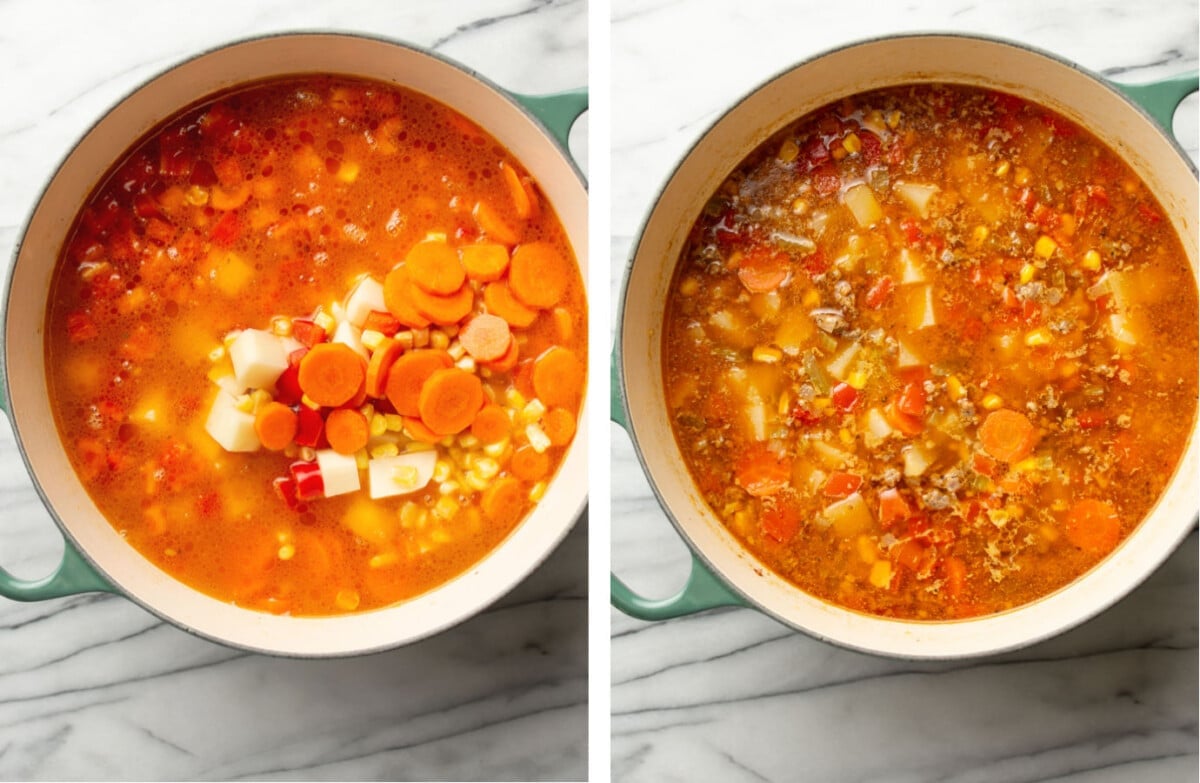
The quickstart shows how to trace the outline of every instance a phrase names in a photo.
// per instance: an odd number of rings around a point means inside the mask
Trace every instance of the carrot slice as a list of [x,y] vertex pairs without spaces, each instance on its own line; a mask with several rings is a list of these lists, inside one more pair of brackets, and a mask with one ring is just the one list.
[[484,235],[510,247],[515,245],[521,240],[521,235],[501,217],[498,211],[486,202],[481,201],[476,203],[472,213],[480,230]]
[[511,473],[521,479],[530,482],[535,482],[541,479],[549,472],[550,464],[549,456],[545,453],[539,453],[531,445],[526,445],[517,449],[513,454],[510,464]]
[[492,403],[484,406],[476,415],[471,427],[471,433],[485,445],[499,442],[509,435],[511,428],[511,422],[505,410],[497,404]]
[[524,220],[529,218],[532,213],[532,206],[527,192],[518,174],[512,165],[501,162],[500,167],[513,200],[514,210],[518,217]]
[[444,435],[458,433],[470,426],[483,403],[482,383],[478,376],[455,367],[436,370],[423,384],[419,395],[418,406],[421,420],[434,432]]
[[435,371],[453,366],[453,360],[448,353],[435,349],[419,349],[402,355],[394,361],[387,373],[385,385],[385,395],[399,414],[414,417],[419,415],[419,398],[423,384]]
[[366,387],[365,372],[364,379],[355,394],[348,402],[344,403],[344,407],[348,407],[357,409],[364,405],[368,396]]
[[464,246],[460,251],[462,265],[470,279],[482,282],[492,282],[501,278],[509,266],[509,250],[503,245],[492,243],[480,243]]
[[558,346],[553,346],[545,351],[535,360],[532,375],[532,384],[537,397],[548,407],[564,407],[572,409],[576,406],[582,391],[584,376],[584,367],[572,350]]
[[740,281],[750,293],[767,293],[776,289],[787,278],[787,256],[782,253],[773,253],[763,250],[748,252],[743,258],[737,272]]
[[567,409],[555,407],[547,411],[542,421],[542,427],[553,446],[564,446],[571,442],[575,434],[577,425],[575,415]]
[[434,432],[425,425],[418,417],[403,417],[403,426],[405,431],[412,439],[429,444],[438,444],[445,436]]
[[351,455],[361,449],[365,448],[370,437],[370,427],[367,418],[358,410],[351,408],[339,408],[329,413],[326,419],[325,426],[326,437],[332,449],[337,452],[344,455]]
[[487,311],[502,318],[514,328],[527,328],[533,323],[538,314],[537,310],[528,307],[519,301],[513,294],[507,282],[502,279],[488,284],[484,289],[483,295],[485,307]]
[[366,393],[371,397],[377,398],[384,396],[387,381],[388,371],[392,364],[404,353],[404,346],[396,340],[386,338],[373,352],[367,367],[366,378]]
[[527,398],[532,398],[537,396],[532,379],[535,360],[531,359],[526,359],[518,362],[511,375],[512,385],[520,394]]
[[735,481],[750,494],[756,497],[765,497],[774,495],[786,488],[790,481],[792,470],[791,461],[774,454],[764,446],[751,449],[741,456],[735,467]]
[[520,245],[514,251],[510,260],[509,281],[513,294],[522,302],[532,307],[549,308],[557,304],[565,293],[571,277],[570,262],[564,254],[548,242],[533,242]]
[[456,251],[443,241],[424,241],[418,243],[411,248],[405,258],[405,266],[412,282],[428,293],[443,295],[449,295],[459,290],[465,279],[465,273]]
[[273,401],[262,406],[256,414],[254,425],[255,431],[264,448],[277,451],[282,449],[292,442],[297,430],[297,415],[290,407],[282,403]]
[[412,304],[411,292],[415,287],[409,278],[407,270],[402,264],[389,271],[384,280],[384,301],[388,311],[402,324],[411,328],[425,328],[430,325],[430,321],[419,313]]
[[484,362],[484,366],[495,372],[502,373],[510,372],[517,365],[519,358],[519,347],[517,339],[512,339],[506,352],[499,358],[491,362]]
[[1064,533],[1071,544],[1092,554],[1104,554],[1114,549],[1121,537],[1121,520],[1115,509],[1110,503],[1094,499],[1081,499],[1075,503],[1069,511],[1064,521]]
[[415,285],[410,285],[409,290],[410,301],[418,313],[433,323],[442,324],[456,324],[472,312],[474,301],[474,292],[470,286],[463,286],[456,292],[447,296],[428,293]]
[[301,388],[308,397],[319,405],[329,407],[337,407],[352,399],[364,383],[366,370],[364,360],[349,347],[340,343],[321,343],[312,347],[301,360],[299,367],[298,381]]
[[520,481],[512,476],[502,476],[482,492],[481,507],[485,516],[500,527],[510,527],[519,520],[524,510],[525,500]]
[[459,333],[458,337],[464,349],[476,360],[486,362],[498,360],[508,351],[512,338],[508,323],[501,318],[490,314],[481,314],[469,320]]
[[981,426],[978,433],[983,450],[992,457],[1002,462],[1012,463],[1027,457],[1034,447],[1036,434],[1034,426],[1024,414],[1007,409],[999,409],[990,413]]

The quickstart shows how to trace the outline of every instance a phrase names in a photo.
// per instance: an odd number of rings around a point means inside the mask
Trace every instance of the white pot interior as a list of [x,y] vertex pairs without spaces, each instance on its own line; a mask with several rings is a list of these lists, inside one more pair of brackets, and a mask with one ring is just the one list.
[[433,97],[477,122],[513,153],[535,177],[566,229],[586,281],[587,277],[587,197],[582,181],[561,150],[532,118],[492,86],[459,67],[422,52],[385,41],[341,35],[303,34],[256,39],[204,54],[165,73],[139,89],[101,119],[70,154],[48,186],[29,223],[12,272],[4,328],[4,355],[13,425],[40,494],[71,539],[96,567],[133,599],[176,624],[217,640],[256,650],[303,656],[342,655],[381,649],[422,638],[467,618],[500,597],[533,570],[568,532],[586,503],[587,431],[582,426],[545,498],[500,546],[470,570],[433,591],[393,607],[337,617],[297,618],[249,611],[207,597],[162,572],[126,543],[100,514],[72,470],[59,441],[48,400],[43,347],[44,307],[60,246],[88,192],[129,145],[173,113],[207,95],[247,81],[298,73],[357,75],[392,82]]
[[800,630],[854,649],[912,658],[953,658],[1000,651],[1036,641],[1083,621],[1122,597],[1157,567],[1191,529],[1196,513],[1200,447],[1194,431],[1168,490],[1139,529],[1101,564],[1069,586],[1018,610],[973,620],[941,623],[902,622],[858,614],[815,599],[790,585],[752,557],[712,514],[685,469],[671,430],[661,380],[661,323],[672,270],[692,224],[705,202],[743,157],[782,126],[838,98],[894,84],[935,81],[971,84],[1009,92],[1054,109],[1089,129],[1121,155],[1148,184],[1174,222],[1194,270],[1197,266],[1197,218],[1200,208],[1196,178],[1187,161],[1157,125],[1098,79],[1049,56],[1007,43],[945,34],[880,39],[834,51],[777,76],[731,109],[701,138],[672,175],[644,226],[625,287],[620,344],[625,393],[632,436],[657,496],[690,546],[728,585],[766,612]]

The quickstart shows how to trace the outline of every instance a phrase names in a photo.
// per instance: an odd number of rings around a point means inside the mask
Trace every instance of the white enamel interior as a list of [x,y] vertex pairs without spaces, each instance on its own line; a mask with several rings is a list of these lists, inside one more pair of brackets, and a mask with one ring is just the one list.
[[49,407],[42,346],[44,309],[56,257],[73,218],[92,186],[129,145],[165,118],[202,97],[240,83],[287,74],[322,73],[363,76],[391,82],[429,95],[478,122],[527,167],[557,211],[587,280],[586,192],[582,181],[553,140],[524,111],[490,85],[462,69],[420,51],[385,41],[341,35],[302,34],[255,39],[201,55],[152,80],[118,105],[81,140],[49,184],[30,221],[13,270],[4,327],[4,357],[14,427],[38,489],[57,520],[89,560],[128,595],[171,622],[216,640],[255,650],[298,656],[346,655],[386,648],[425,637],[471,616],[511,589],[543,560],[571,528],[585,504],[587,487],[587,431],[582,425],[561,468],[541,503],[496,550],[461,576],[424,595],[389,608],[337,617],[295,618],[252,612],[209,598],[166,575],[127,544],[103,518],[75,476],[61,446]]
[[766,612],[796,628],[847,647],[899,657],[952,658],[991,653],[1024,645],[1078,624],[1118,600],[1153,571],[1192,528],[1198,507],[1198,441],[1194,431],[1169,489],[1140,528],[1109,557],[1076,582],[1043,599],[1014,611],[975,620],[941,623],[902,622],[858,614],[815,599],[775,575],[744,550],[708,509],[686,471],[671,431],[661,382],[660,355],[661,320],[672,270],[690,228],[710,194],[747,153],[785,124],[839,97],[893,84],[929,81],[968,83],[1007,91],[1055,109],[1093,131],[1132,164],[1161,201],[1181,237],[1192,266],[1196,270],[1197,216],[1200,212],[1195,174],[1158,127],[1105,84],[1051,57],[1006,43],[954,36],[924,35],[877,40],[838,50],[791,69],[755,91],[722,117],[679,164],[648,218],[633,257],[624,296],[620,338],[621,362],[631,432],[656,494],[693,550],[729,585]]

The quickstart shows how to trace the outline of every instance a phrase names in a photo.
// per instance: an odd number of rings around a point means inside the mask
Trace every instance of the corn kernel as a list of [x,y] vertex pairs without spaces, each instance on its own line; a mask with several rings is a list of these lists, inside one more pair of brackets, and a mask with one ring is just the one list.
[[305,406],[313,410],[320,410],[321,405],[312,400],[307,394],[303,394],[301,399],[301,403]]
[[282,337],[290,336],[292,333],[292,323],[291,319],[284,316],[277,316],[271,319],[271,330],[274,335]]
[[398,445],[395,443],[387,442],[376,445],[370,449],[370,458],[382,458],[396,456],[400,453]]
[[1038,469],[1039,461],[1037,457],[1028,457],[1015,463],[1011,466],[1013,471],[1022,472],[1030,472]]
[[432,348],[440,350],[447,350],[450,346],[450,338],[443,330],[433,330],[430,334],[430,344]]
[[521,419],[526,422],[539,421],[545,414],[547,409],[543,402],[536,398],[527,403],[521,411]]
[[316,451],[313,447],[307,446],[301,446],[298,453],[299,458],[303,461],[310,462],[315,461],[316,457]]
[[535,503],[540,502],[544,496],[547,488],[547,483],[544,481],[540,481],[532,486],[529,495],[530,500]]
[[1019,275],[1019,280],[1021,284],[1026,284],[1033,280],[1037,273],[1037,267],[1030,263],[1025,263],[1021,269]]
[[1014,175],[1014,183],[1019,186],[1027,185],[1032,180],[1032,172],[1026,167],[1020,166],[1016,168]]
[[699,282],[695,277],[689,276],[684,279],[680,284],[679,288],[679,292],[681,295],[690,297],[696,294],[699,289]]
[[376,330],[370,329],[362,330],[361,336],[361,340],[363,344],[369,351],[373,352],[377,351],[384,341],[386,336],[382,333]]
[[1059,369],[1059,375],[1063,378],[1069,378],[1078,374],[1080,367],[1078,362],[1071,360],[1063,361]]
[[373,569],[378,569],[388,567],[394,565],[398,562],[398,554],[393,551],[373,555],[368,562],[369,567]]
[[435,504],[433,508],[433,516],[443,519],[451,519],[460,510],[460,505],[454,498],[449,495],[442,495]]
[[856,154],[860,152],[862,148],[862,142],[859,136],[851,131],[842,141],[842,145],[846,152],[850,154]]
[[535,423],[530,423],[525,427],[525,432],[531,446],[537,453],[543,453],[550,448],[551,444],[550,439],[541,428]]
[[793,214],[801,216],[805,215],[809,209],[809,205],[807,201],[801,198],[796,198],[792,204],[792,210]]
[[253,412],[254,408],[254,402],[253,397],[249,394],[242,394],[235,399],[235,407],[240,411],[248,413]]
[[359,605],[360,601],[360,597],[357,591],[350,589],[340,590],[336,595],[335,602],[338,607],[344,611],[354,611]]
[[438,459],[435,464],[433,475],[433,479],[440,483],[449,479],[453,472],[453,465],[445,459]]
[[886,121],[887,126],[894,131],[899,126],[901,119],[901,111],[895,110],[888,114]]
[[484,457],[476,460],[473,469],[485,478],[491,478],[496,476],[500,472],[500,467],[495,459]]
[[339,302],[334,302],[330,308],[330,314],[334,320],[334,326],[338,322],[346,320],[346,314],[344,306]]
[[368,469],[370,456],[366,448],[365,447],[355,452],[354,456],[358,470],[364,470]]
[[879,553],[877,545],[873,542],[869,536],[863,535],[859,535],[856,540],[857,550],[861,560],[867,564],[872,564],[879,560]]
[[980,243],[987,239],[990,233],[988,227],[981,225],[974,227],[972,236],[975,243]]
[[403,417],[399,414],[385,414],[384,417],[387,431],[394,432],[401,432],[403,429]]
[[1096,250],[1092,249],[1086,252],[1080,262],[1080,266],[1089,271],[1099,271],[1101,268],[1101,256]]
[[520,392],[514,388],[509,388],[506,393],[505,402],[508,407],[516,410],[523,409],[526,403],[524,396]]
[[467,486],[476,491],[482,492],[490,486],[490,480],[484,478],[478,474],[473,472],[465,475],[463,481]]
[[210,362],[217,362],[226,356],[226,348],[222,345],[218,345],[209,352],[208,357]]
[[474,373],[476,369],[476,363],[473,357],[466,355],[455,361],[455,366],[464,371],[470,373]]
[[809,288],[803,295],[801,303],[804,308],[813,308],[820,304],[820,293],[814,288]]
[[869,580],[871,584],[877,588],[882,589],[886,588],[890,585],[892,577],[892,567],[890,562],[886,560],[879,560],[872,564],[869,575]]
[[194,185],[185,192],[185,200],[190,204],[194,206],[205,206],[209,200],[209,194],[207,190],[199,186]]
[[335,329],[337,324],[335,319],[327,312],[322,311],[317,313],[313,320],[314,324],[322,328],[327,334],[331,334]]
[[451,480],[441,482],[438,487],[439,494],[444,495],[451,495],[460,492],[462,488],[460,483],[456,480]]
[[379,437],[387,432],[387,420],[385,415],[381,414],[375,414],[368,418],[369,424],[369,433],[371,437]]
[[499,458],[504,455],[510,444],[510,439],[506,437],[497,442],[485,445],[482,449],[486,455],[493,458]]
[[795,160],[798,156],[799,152],[799,148],[795,141],[789,138],[784,141],[781,145],[778,154],[778,159],[785,163],[789,163]]
[[423,348],[428,346],[430,341],[430,332],[429,328],[421,328],[411,330],[414,348]]
[[280,560],[286,561],[291,559],[295,553],[295,547],[291,544],[285,544],[278,549],[277,555]]
[[1048,259],[1054,254],[1058,247],[1057,242],[1047,235],[1041,235],[1035,243],[1034,249],[1034,253],[1041,258]]
[[846,383],[856,390],[860,390],[864,389],[868,381],[868,377],[867,373],[859,369],[855,369],[846,377]]
[[772,346],[755,346],[752,352],[752,359],[757,362],[771,364],[777,363],[781,360],[783,355],[781,350]]
[[841,428],[838,433],[839,439],[846,445],[852,445],[855,439],[852,433],[846,428]]
[[988,393],[980,402],[980,407],[990,411],[996,410],[1003,406],[1004,402],[996,393]]
[[412,350],[415,346],[415,342],[413,334],[411,331],[403,331],[398,333],[392,338],[397,342],[406,350]]
[[450,344],[446,350],[453,360],[457,361],[466,355],[466,351],[460,342],[455,341],[454,343]]
[[1047,327],[1039,327],[1026,333],[1024,340],[1025,346],[1032,347],[1044,346],[1051,343],[1053,339],[1052,334]]
[[952,399],[957,400],[961,399],[965,392],[963,385],[959,379],[953,375],[949,375],[946,380],[947,391]]
[[416,467],[409,465],[402,465],[394,468],[391,472],[391,480],[404,491],[414,491],[420,488],[417,483],[419,479],[419,472]]

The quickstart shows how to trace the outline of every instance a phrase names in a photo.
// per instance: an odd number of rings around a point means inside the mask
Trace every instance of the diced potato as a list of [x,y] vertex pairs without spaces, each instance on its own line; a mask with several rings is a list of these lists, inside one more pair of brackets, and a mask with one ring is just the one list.
[[923,219],[929,218],[929,205],[932,198],[939,190],[938,186],[904,182],[897,182],[894,187],[895,192],[909,207],[913,212]]
[[937,320],[934,305],[934,295],[932,285],[925,284],[915,289],[909,300],[908,315],[908,326],[914,330],[921,330],[937,325]]
[[813,450],[825,467],[831,470],[838,470],[848,467],[853,459],[852,455],[822,440],[813,440],[811,443]]
[[720,344],[735,348],[742,349],[751,347],[755,340],[749,320],[740,312],[726,308],[715,312],[709,316],[707,332],[712,339]]
[[912,367],[920,366],[926,363],[912,348],[905,340],[897,340],[898,347],[897,360],[897,366],[901,369]]
[[800,307],[793,307],[784,312],[775,336],[775,342],[788,356],[796,356],[802,351],[815,332],[815,326],[809,313]]
[[911,444],[902,448],[902,455],[904,467],[904,476],[914,477],[923,475],[932,463],[933,459],[931,454],[921,445]]
[[845,380],[852,364],[861,349],[860,343],[854,342],[849,345],[832,359],[826,366],[829,373],[839,380]]
[[205,275],[224,294],[233,297],[241,294],[254,276],[254,271],[251,265],[238,253],[231,251],[220,251],[214,250],[208,254],[208,265]]
[[874,524],[874,518],[865,500],[860,493],[856,492],[843,499],[832,503],[824,509],[823,515],[838,535],[847,539],[852,538],[871,529]]
[[902,248],[900,252],[900,281],[902,285],[926,282],[927,278],[921,261],[916,252],[908,248]]
[[365,541],[377,547],[383,547],[390,543],[399,534],[400,518],[378,503],[374,503],[360,495],[352,501],[341,522],[354,534]]
[[879,221],[883,216],[882,209],[870,188],[864,184],[858,184],[847,189],[843,195],[843,200],[853,215],[860,227],[870,227]]
[[228,452],[251,452],[256,451],[262,446],[254,429],[254,416],[250,413],[238,409],[236,399],[223,392],[217,392],[205,424],[205,431]]
[[876,446],[892,435],[894,431],[888,422],[883,412],[877,408],[871,408],[866,413],[863,420],[862,435],[865,445],[872,447]]

